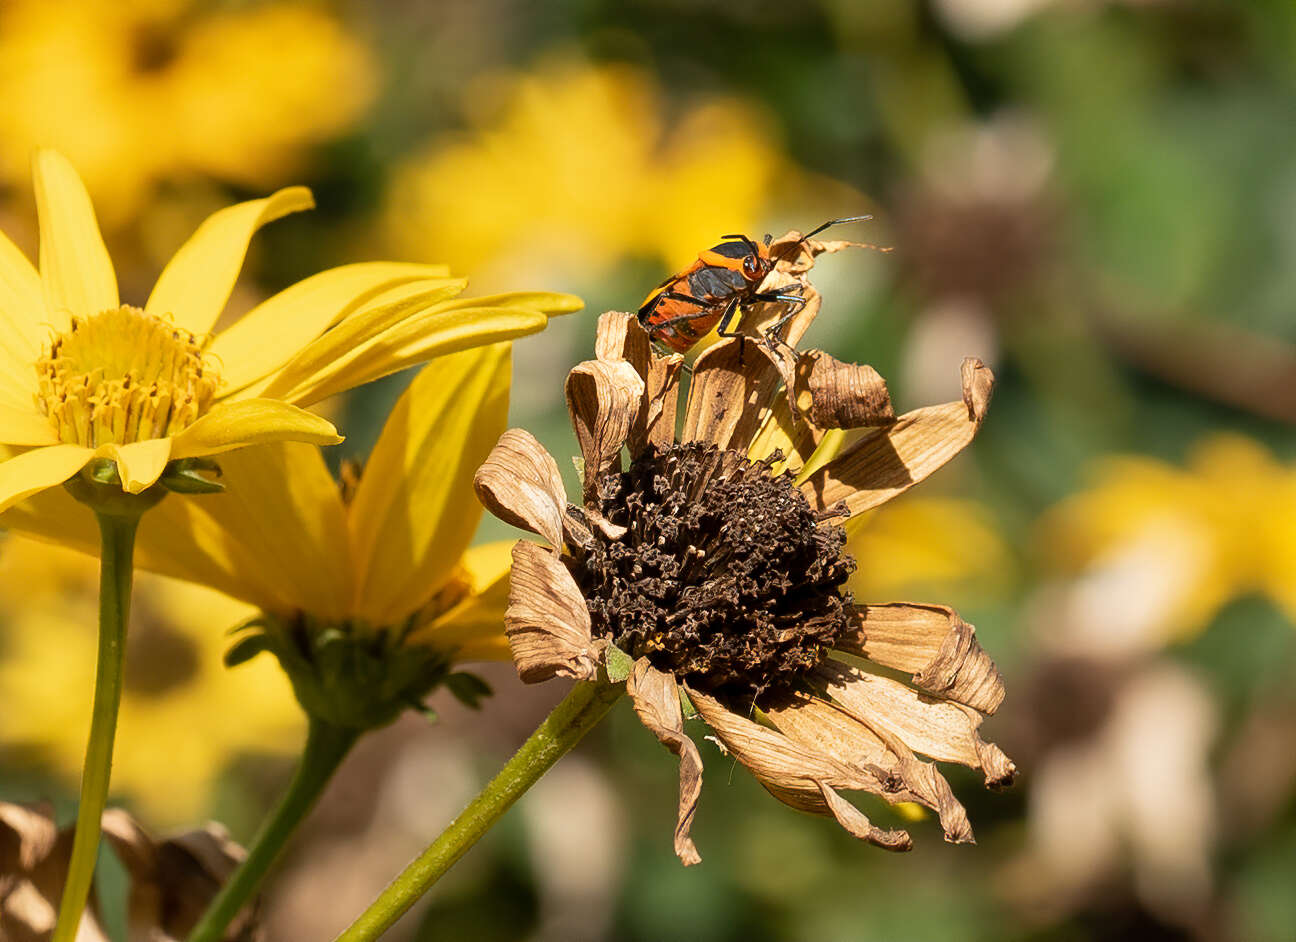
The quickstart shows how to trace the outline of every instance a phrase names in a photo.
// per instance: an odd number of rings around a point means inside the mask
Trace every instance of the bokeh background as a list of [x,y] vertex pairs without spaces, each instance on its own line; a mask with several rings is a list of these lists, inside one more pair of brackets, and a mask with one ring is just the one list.
[[[448,262],[480,291],[543,287],[583,294],[589,309],[517,344],[513,415],[557,455],[576,454],[560,396],[565,369],[589,354],[597,311],[635,308],[647,290],[722,233],[805,229],[835,215],[876,214],[844,235],[894,246],[894,252],[835,254],[815,270],[827,303],[807,342],[879,368],[901,409],[956,397],[961,356],[980,355],[1001,379],[989,418],[973,448],[917,490],[852,525],[858,599],[949,602],[974,624],[1007,676],[1009,699],[986,727],[1024,772],[1010,792],[987,794],[973,775],[952,776],[979,836],[976,847],[944,845],[934,820],[910,821],[918,849],[899,858],[857,843],[829,823],[784,809],[705,742],[707,780],[694,833],[705,863],[685,871],[671,854],[676,765],[623,707],[540,784],[390,937],[429,940],[882,940],[1293,939],[1296,935],[1296,289],[1296,7],[1286,0],[908,0],[722,3],[717,0],[461,0],[358,3],[4,0],[0,5],[0,227],[29,251],[36,239],[27,159],[38,143],[61,147],[88,180],[127,296],[143,297],[164,260],[209,210],[290,182],[313,186],[319,210],[276,223],[257,238],[241,289],[245,304],[317,269],[366,256]],[[245,841],[285,781],[303,726],[272,663],[221,670],[222,631],[246,613],[210,593],[141,577],[115,783],[120,800],[158,830],[218,817]],[[272,883],[264,908],[272,939],[329,939],[462,805],[561,693],[521,687],[506,664],[483,669],[498,694],[476,715],[439,696],[437,725],[413,716],[361,743]],[[0,796],[71,804],[86,727],[93,661],[94,564],[10,537],[0,547]],[[349,436],[333,456],[363,458],[406,376],[329,405]]]

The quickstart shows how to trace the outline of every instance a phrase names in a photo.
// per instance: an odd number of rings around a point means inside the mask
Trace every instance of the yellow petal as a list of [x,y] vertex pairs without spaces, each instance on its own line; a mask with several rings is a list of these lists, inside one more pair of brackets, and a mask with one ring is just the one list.
[[468,550],[459,562],[462,573],[468,579],[469,591],[467,596],[433,621],[411,632],[408,643],[430,644],[454,654],[455,660],[508,660],[510,656],[503,621],[508,602],[511,553],[514,541],[506,540],[479,545]]
[[40,273],[48,317],[56,330],[65,330],[71,315],[91,315],[117,306],[119,302],[115,273],[100,231],[88,193],[72,165],[59,153],[48,149],[38,151],[33,160],[33,178],[39,218],[40,246]]
[[0,513],[25,498],[42,490],[58,486],[82,469],[93,455],[92,450],[78,445],[62,444],[36,448],[9,458],[0,463]]
[[440,358],[423,369],[394,408],[369,459],[349,510],[357,570],[357,611],[375,623],[386,624],[412,613],[444,585],[476,529],[482,509],[472,495],[472,477],[506,426],[511,359],[509,344],[499,344]]
[[271,388],[265,392],[304,406],[436,357],[512,339],[542,330],[548,322],[546,316],[540,312],[501,307],[425,311],[405,320],[355,351],[338,351],[338,356],[323,370],[291,389]]
[[48,331],[48,323],[39,274],[23,254],[7,237],[0,233],[0,369],[0,384],[12,376],[21,378],[25,390],[29,391],[33,386],[32,378],[33,365]]
[[[352,568],[345,510],[335,482],[317,447],[293,442],[281,442],[228,453],[220,459],[224,492],[180,502],[196,505],[188,520],[200,526],[194,538],[206,543],[219,538],[219,554],[228,559],[236,585],[234,594],[251,602],[268,596],[280,600],[276,606],[302,609],[316,615],[334,619],[346,617],[352,593]],[[198,581],[210,584],[209,578],[199,574]],[[214,586],[229,592],[229,585]]]
[[215,337],[208,351],[220,361],[225,393],[242,389],[280,368],[320,334],[382,292],[411,281],[446,277],[445,266],[382,262],[371,262],[343,266],[321,272],[283,290],[255,307],[245,316]]
[[264,394],[281,398],[275,390],[290,390],[321,373],[329,373],[356,356],[369,343],[407,318],[458,295],[468,283],[465,279],[434,279],[411,282],[386,290],[310,343],[279,371],[267,380]]
[[290,213],[313,208],[314,202],[310,190],[304,187],[288,187],[266,198],[244,202],[218,211],[205,220],[169,262],[159,278],[147,302],[146,311],[155,315],[173,314],[175,323],[199,335],[206,334],[216,322],[228,299],[241,268],[251,238],[260,227]]
[[122,445],[108,444],[101,446],[96,452],[97,456],[108,458],[115,461],[123,488],[128,493],[137,494],[154,484],[161,475],[171,455],[172,439],[168,437],[134,442]]
[[174,436],[172,457],[179,458],[212,455],[249,445],[278,441],[297,441],[320,445],[337,444],[343,440],[331,423],[320,417],[278,400],[266,399],[249,399],[232,402],[217,403],[208,413]]
[[6,402],[0,401],[0,443],[14,445],[55,445],[60,441],[49,420],[31,407],[28,399],[29,404],[27,408],[11,406]]
[[[215,588],[269,611],[308,610],[327,617],[345,618],[351,594],[351,569],[344,510],[334,482],[315,447],[293,443],[278,443],[226,454],[220,461],[226,492],[197,498],[164,500],[143,517],[137,539],[136,564],[142,568]],[[100,538],[92,516],[59,487],[35,495],[0,516],[0,526],[98,555]]]

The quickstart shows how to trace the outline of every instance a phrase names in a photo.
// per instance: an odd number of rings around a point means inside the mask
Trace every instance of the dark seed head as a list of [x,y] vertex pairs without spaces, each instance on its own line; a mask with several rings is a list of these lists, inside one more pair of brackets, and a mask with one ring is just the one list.
[[792,483],[791,474],[771,475],[769,463],[750,463],[745,456],[700,443],[686,443],[640,458],[625,472],[608,472],[597,483],[597,511],[628,531],[618,540],[596,532],[590,546],[574,549],[570,567],[587,600],[595,635],[607,638],[635,658],[646,656],[659,669],[670,672],[696,689],[742,703],[795,685],[823,656],[849,624],[850,595],[839,591],[855,564],[843,550],[846,535],[841,527],[824,523]]

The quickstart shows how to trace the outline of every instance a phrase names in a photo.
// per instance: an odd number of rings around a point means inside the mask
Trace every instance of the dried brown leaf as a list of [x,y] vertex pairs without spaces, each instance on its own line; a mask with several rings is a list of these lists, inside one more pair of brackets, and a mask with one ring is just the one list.
[[496,516],[507,523],[540,535],[556,547],[562,546],[563,524],[567,502],[561,476],[555,461],[529,431],[521,429],[508,429],[474,476],[474,489],[481,503]]
[[691,827],[702,788],[702,761],[696,745],[683,731],[683,717],[675,675],[655,670],[646,658],[639,658],[626,681],[627,692],[641,721],[680,761],[679,805],[674,840],[674,849],[681,862],[687,866],[699,863],[701,859],[690,836]]
[[554,552],[528,541],[520,541],[513,547],[508,606],[505,615],[505,631],[519,675],[524,682],[533,683],[561,676],[582,680],[594,679],[599,658],[592,639],[590,617],[580,590],[565,566]]
[[729,753],[745,766],[770,793],[789,806],[812,813],[831,816],[853,836],[891,850],[910,850],[912,845],[908,833],[898,830],[884,830],[873,825],[864,814],[836,794],[835,788],[858,788],[859,775],[830,756],[805,748],[782,733],[757,724],[730,711],[718,701],[703,694],[689,690],[690,699]]
[[814,673],[825,685],[829,697],[848,713],[884,738],[893,737],[915,752],[939,761],[952,761],[983,771],[987,786],[1009,785],[1017,773],[1014,764],[996,745],[983,741],[978,732],[982,719],[981,714],[961,704],[925,696],[897,681],[864,672],[830,659],[820,664]]
[[867,434],[803,482],[801,488],[813,506],[823,510],[842,501],[853,515],[886,502],[926,478],[955,456],[972,441],[984,417],[993,383],[993,375],[979,360],[964,360],[964,400],[918,409],[901,416],[895,423]]
[[620,466],[620,451],[627,441],[633,420],[639,413],[645,385],[633,366],[623,360],[593,360],[581,363],[569,372],[565,387],[569,415],[584,459],[584,489],[587,500],[594,492],[598,476]]
[[1002,677],[993,661],[976,640],[974,627],[964,621],[949,606],[890,603],[856,607],[856,633],[839,638],[834,647],[885,666],[910,673],[915,685],[930,694],[961,703],[987,714],[995,713],[1006,694]]
[[885,381],[873,367],[842,362],[822,351],[802,353],[798,358],[795,386],[799,402],[803,391],[809,395],[810,403],[807,411],[811,421],[821,428],[854,428],[892,424],[896,418]]

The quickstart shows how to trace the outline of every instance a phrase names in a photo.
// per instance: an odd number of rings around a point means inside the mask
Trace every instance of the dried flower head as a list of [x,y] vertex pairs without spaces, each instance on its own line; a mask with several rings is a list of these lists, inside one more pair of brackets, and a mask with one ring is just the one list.
[[[832,816],[853,835],[890,849],[909,849],[909,834],[877,827],[837,792],[861,789],[895,802],[918,802],[937,811],[949,841],[973,839],[966,814],[932,760],[956,762],[983,771],[988,786],[1008,784],[1016,770],[1001,750],[979,737],[980,722],[1003,700],[1002,680],[969,626],[947,607],[904,603],[857,605],[843,587],[856,563],[844,550],[843,518],[882,504],[930,475],[971,441],[986,411],[994,377],[978,360],[963,361],[963,400],[895,416],[883,378],[869,367],[846,364],[816,350],[799,355],[738,338],[717,344],[697,358],[680,436],[675,437],[680,356],[658,356],[633,315],[610,312],[599,323],[596,357],[570,371],[565,392],[583,459],[583,506],[567,503],[555,460],[523,429],[508,430],[475,476],[477,495],[498,517],[542,536],[551,547],[525,541],[516,544],[506,630],[521,679],[533,683],[557,676],[625,682],[640,720],[681,760],[681,787],[675,851],[686,865],[700,859],[688,833],[701,789],[701,756],[682,723],[695,713],[712,728],[719,743],[779,799],[798,809]],[[772,245],[778,264],[765,288],[796,284],[808,302],[789,327],[793,343],[803,334],[822,302],[807,277],[817,255],[851,243],[810,241],[802,251],[792,232]],[[872,666],[910,674],[908,685]]]
[[[127,901],[128,938],[164,942],[176,942],[187,935],[218,890],[246,854],[217,823],[156,842],[130,814],[115,808],[104,813],[102,832],[128,873],[131,887]],[[0,938],[14,942],[37,942],[50,938],[72,847],[72,828],[58,829],[47,808],[0,802]],[[253,907],[233,923],[223,938],[228,942],[253,942],[261,937]],[[76,938],[85,942],[107,942],[112,936],[92,907],[83,920]]]

